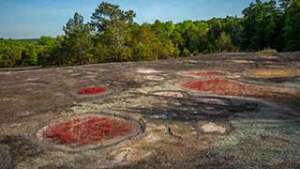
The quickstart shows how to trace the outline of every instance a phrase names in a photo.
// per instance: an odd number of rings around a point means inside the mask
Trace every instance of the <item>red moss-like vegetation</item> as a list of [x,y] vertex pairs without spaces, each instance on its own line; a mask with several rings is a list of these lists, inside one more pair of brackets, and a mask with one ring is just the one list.
[[223,79],[211,79],[209,80],[198,80],[192,81],[182,84],[182,87],[198,91],[207,92],[220,95],[243,96],[252,95],[258,95],[262,94],[263,90],[262,89],[255,86],[241,83],[229,80]]
[[120,136],[125,135],[132,130],[132,125],[128,122],[111,118],[105,117],[92,116],[90,117],[80,118],[76,118],[69,121],[55,124],[49,127],[43,131],[43,137],[45,138],[52,139],[60,144],[74,144],[79,145],[94,144],[100,141],[104,141],[106,139],[111,139]]
[[188,71],[190,72],[185,72],[184,75],[197,77],[208,78],[213,78],[223,76],[225,75],[225,73],[217,71]]
[[82,95],[92,95],[104,93],[106,90],[106,88],[102,87],[91,87],[87,88],[83,88],[79,90],[79,94]]

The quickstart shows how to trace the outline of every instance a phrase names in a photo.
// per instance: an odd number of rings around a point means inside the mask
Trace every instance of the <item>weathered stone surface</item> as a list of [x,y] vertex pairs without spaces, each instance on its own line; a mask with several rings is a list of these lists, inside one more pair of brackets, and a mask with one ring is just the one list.
[[0,143],[8,146],[9,147],[11,152],[15,158],[21,158],[38,155],[38,154],[42,152],[42,148],[38,145],[34,143],[30,140],[29,139],[22,136],[2,136],[4,137],[0,137]]
[[[284,70],[288,68],[295,70],[300,70],[299,54],[281,54],[282,58],[274,60],[246,53],[223,54],[203,55],[199,57],[132,63],[116,63],[29,70],[21,69],[0,70],[0,169],[92,169],[111,168],[122,169],[126,168],[139,169],[183,169],[207,168],[211,169],[260,168],[280,169],[284,167],[294,169],[298,168],[300,140],[299,112],[300,106],[299,80],[284,79],[259,81],[255,78],[248,78],[246,71],[256,69],[275,69]],[[95,147],[73,152],[66,151],[37,138],[37,132],[42,128],[59,119],[66,119],[79,115],[94,114],[116,116],[133,119],[141,125],[141,134],[104,147]],[[207,87],[208,92],[189,90],[178,85],[201,77],[183,76],[179,73],[191,71],[203,72],[197,75],[209,75],[208,79],[219,77],[234,81],[257,86],[264,89],[264,93],[260,92],[249,95],[244,94],[251,91],[240,92],[237,97],[210,92],[215,84]],[[95,97],[81,97],[77,94],[79,89],[94,86],[106,86],[109,92],[103,95]],[[220,82],[219,86],[233,90],[230,85],[226,86]],[[160,76],[164,78],[151,78],[153,76]],[[150,79],[145,78],[150,75]]]
[[74,168],[67,165],[58,165],[50,164],[48,165],[37,168],[40,169],[72,169]]
[[0,169],[13,169],[14,166],[13,157],[8,146],[6,145],[0,144]]

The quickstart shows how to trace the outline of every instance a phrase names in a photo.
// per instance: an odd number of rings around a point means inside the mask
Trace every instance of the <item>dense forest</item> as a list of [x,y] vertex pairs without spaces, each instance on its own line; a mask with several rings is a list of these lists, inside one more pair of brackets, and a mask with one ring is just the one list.
[[158,20],[153,23],[138,24],[134,22],[135,12],[131,10],[127,11],[122,10],[118,5],[102,2],[95,10],[91,17],[90,22],[86,23],[82,15],[75,13],[73,18],[70,19],[63,28],[64,34],[55,38],[47,37],[42,37],[36,40],[12,40],[0,39],[0,67],[30,66],[41,65],[74,65],[109,62],[138,61],[162,59],[195,55],[199,53],[229,52],[250,51],[256,51],[266,49],[274,49],[278,51],[295,51],[300,50],[300,0],[271,0],[267,1],[257,0],[243,10],[243,16],[239,17],[213,18],[206,21],[185,21],[181,23],[166,22],[162,22]]

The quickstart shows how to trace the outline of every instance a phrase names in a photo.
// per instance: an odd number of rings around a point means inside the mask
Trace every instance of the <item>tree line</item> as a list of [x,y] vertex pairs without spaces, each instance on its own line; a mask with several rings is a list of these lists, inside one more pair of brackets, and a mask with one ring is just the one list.
[[280,0],[278,4],[276,0],[271,0],[265,1],[257,0],[243,10],[243,16],[239,17],[213,18],[206,21],[185,21],[180,23],[164,22],[157,20],[153,23],[147,23],[139,24],[133,21],[136,15],[132,10],[126,11],[122,10],[119,6],[105,2],[98,5],[91,17],[90,22],[85,22],[83,16],[76,12],[63,28],[64,35],[53,38],[44,36],[37,40],[27,41],[0,39],[0,67],[28,66],[41,65],[77,65],[94,63],[115,62],[152,60],[189,56],[201,53],[227,52],[250,51],[256,51],[268,48],[280,51],[295,51],[300,50],[300,0]]

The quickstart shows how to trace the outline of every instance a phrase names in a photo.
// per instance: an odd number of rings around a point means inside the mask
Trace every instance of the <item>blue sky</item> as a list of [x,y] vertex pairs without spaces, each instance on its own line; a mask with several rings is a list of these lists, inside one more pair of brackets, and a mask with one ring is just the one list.
[[[0,0],[0,37],[9,38],[36,38],[41,36],[41,35],[54,36],[62,34],[62,27],[67,21],[76,11],[82,14],[85,18],[88,21],[95,8],[100,4],[101,0]],[[152,22],[157,19],[165,21],[170,20],[177,22],[185,20],[197,20],[208,19],[214,17],[223,17],[228,15],[233,16],[240,16],[243,9],[249,5],[252,0],[105,0],[115,4],[119,4],[124,9],[133,9],[137,14],[135,21],[140,23],[145,22]]]

